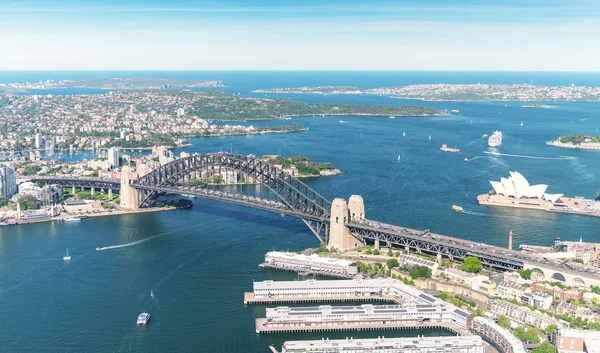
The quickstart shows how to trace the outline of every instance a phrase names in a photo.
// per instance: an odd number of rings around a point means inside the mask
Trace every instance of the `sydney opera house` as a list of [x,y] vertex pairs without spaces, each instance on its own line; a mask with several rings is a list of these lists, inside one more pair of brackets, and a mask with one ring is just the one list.
[[516,172],[510,172],[510,177],[501,179],[500,181],[490,181],[491,184],[495,193],[496,194],[517,199],[535,199],[551,201],[553,204],[563,196],[563,194],[550,194],[546,193],[547,185],[544,184],[530,185],[526,178],[521,174],[515,171]]
[[526,178],[521,174],[517,172],[510,172],[509,178],[503,178],[499,181],[489,181],[493,188],[488,194],[478,196],[479,204],[506,206],[530,208],[536,208],[549,209],[559,205],[564,194],[550,194],[545,192],[548,186],[544,184],[530,185]]

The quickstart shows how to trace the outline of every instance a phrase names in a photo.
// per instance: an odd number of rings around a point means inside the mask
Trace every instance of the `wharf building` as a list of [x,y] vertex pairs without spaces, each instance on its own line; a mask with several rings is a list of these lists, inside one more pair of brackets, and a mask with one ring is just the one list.
[[266,319],[256,319],[256,333],[267,333],[297,331],[305,331],[354,330],[408,328],[419,327],[445,328],[460,334],[467,333],[466,328],[471,326],[472,315],[465,311],[444,303],[437,303],[433,304],[383,305],[364,304],[357,306],[336,306],[324,305],[316,307],[279,307],[266,309]]
[[290,341],[283,342],[281,353],[321,353],[325,352],[352,353],[449,353],[484,353],[484,347],[482,338],[478,336],[453,336],[431,337],[416,337],[388,338],[383,336],[378,338],[366,339],[357,339],[351,338],[335,340],[324,339],[320,340]]
[[333,301],[338,300],[348,301],[353,300],[385,300],[400,303],[427,304],[434,304],[443,303],[443,301],[397,280],[389,278],[372,279],[334,280],[318,280],[312,279],[304,281],[274,281],[270,280],[253,283],[253,293],[245,293],[245,303],[304,302]]
[[559,326],[561,326],[560,322],[554,318],[546,314],[529,309],[529,308],[504,301],[496,299],[489,303],[488,309],[496,318],[502,315],[509,317],[521,323],[538,327],[544,329],[552,324]]
[[297,272],[303,274],[317,274],[335,277],[350,278],[354,276],[358,273],[358,269],[355,263],[345,260],[318,256],[317,254],[308,255],[285,252],[268,252],[265,256],[265,262],[259,267]]

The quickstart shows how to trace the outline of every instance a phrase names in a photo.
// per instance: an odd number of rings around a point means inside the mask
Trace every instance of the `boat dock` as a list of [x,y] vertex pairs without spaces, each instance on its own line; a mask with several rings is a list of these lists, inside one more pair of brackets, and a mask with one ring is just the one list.
[[454,323],[437,323],[425,322],[417,324],[412,322],[394,321],[389,321],[377,323],[354,322],[344,321],[337,323],[308,323],[300,325],[292,326],[287,325],[278,327],[272,326],[267,326],[267,318],[258,318],[255,320],[256,328],[256,333],[261,334],[291,333],[310,332],[337,331],[358,331],[391,330],[418,329],[444,329],[460,335],[469,335],[468,330]]
[[313,296],[298,297],[300,296],[288,297],[278,297],[256,298],[253,292],[244,292],[244,305],[261,304],[284,303],[308,303],[331,302],[354,302],[352,301],[371,302],[402,303],[401,298],[390,296],[367,296],[369,297],[361,296],[323,296],[319,297]]

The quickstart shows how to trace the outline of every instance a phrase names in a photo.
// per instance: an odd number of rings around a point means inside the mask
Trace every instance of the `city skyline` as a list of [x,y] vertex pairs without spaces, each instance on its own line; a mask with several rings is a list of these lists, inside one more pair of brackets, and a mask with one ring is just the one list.
[[600,54],[596,41],[600,33],[600,5],[591,1],[562,2],[558,1],[511,1],[500,4],[490,1],[477,2],[459,1],[449,4],[438,0],[396,2],[381,0],[371,2],[331,0],[301,4],[297,2],[281,3],[269,0],[215,2],[211,1],[176,1],[165,3],[150,0],[132,1],[8,1],[0,3],[0,33],[10,33],[0,37],[0,47],[4,49],[0,61],[0,70],[359,70],[538,71],[600,71],[600,64],[595,60]]

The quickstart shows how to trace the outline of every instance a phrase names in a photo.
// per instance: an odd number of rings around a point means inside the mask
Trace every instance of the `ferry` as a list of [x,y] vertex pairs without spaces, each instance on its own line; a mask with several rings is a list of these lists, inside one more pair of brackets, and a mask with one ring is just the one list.
[[457,109],[453,109],[452,108],[451,113],[459,113],[461,112]]
[[444,152],[450,152],[455,153],[460,152],[460,149],[456,148],[451,148],[449,147],[445,144],[444,143],[440,149],[440,150]]
[[452,204],[452,210],[456,212],[463,212],[463,208],[460,206],[454,204],[453,206]]
[[488,141],[488,145],[491,147],[497,147],[501,145],[502,143],[502,134],[501,132],[496,130],[489,138]]
[[81,218],[80,217],[72,216],[70,217],[69,217],[62,219],[66,222],[77,222],[81,220]]
[[151,315],[149,313],[143,312],[138,316],[137,320],[137,324],[140,325],[146,325],[150,319],[151,317]]

